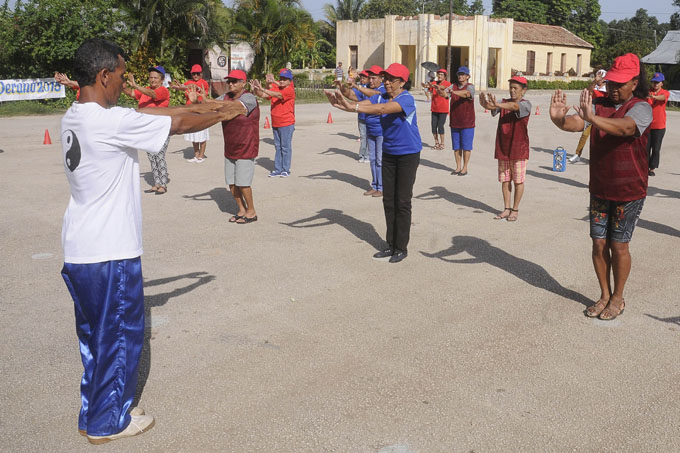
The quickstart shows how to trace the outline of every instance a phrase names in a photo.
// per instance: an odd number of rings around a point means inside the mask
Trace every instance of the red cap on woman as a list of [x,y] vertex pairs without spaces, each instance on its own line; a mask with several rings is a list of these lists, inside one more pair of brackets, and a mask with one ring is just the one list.
[[383,70],[381,74],[387,74],[396,77],[401,78],[405,82],[409,80],[410,72],[407,67],[401,64],[397,63],[392,63],[384,70]]

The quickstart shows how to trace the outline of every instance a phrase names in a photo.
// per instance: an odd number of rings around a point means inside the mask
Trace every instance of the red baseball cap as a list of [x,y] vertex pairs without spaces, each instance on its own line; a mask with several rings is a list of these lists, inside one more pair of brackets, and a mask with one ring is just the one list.
[[194,64],[191,69],[191,73],[202,73],[203,71],[202,66],[198,64]]
[[367,69],[366,72],[371,73],[375,75],[378,75],[382,73],[383,72],[383,68],[379,66],[375,65],[374,65]]
[[617,83],[625,83],[631,80],[635,77],[638,77],[640,72],[640,62],[638,56],[632,53],[626,54],[616,58],[611,68],[607,73],[604,79],[610,81]]
[[229,72],[229,74],[224,78],[226,79],[230,79],[247,80],[247,77],[245,72],[241,70],[233,70]]
[[441,69],[437,70],[437,73],[441,73],[448,74],[447,70],[443,68],[439,68]]
[[513,81],[523,85],[526,86],[527,86],[527,80],[525,77],[521,76],[513,76],[507,81],[511,82]]
[[409,80],[410,73],[407,67],[401,64],[397,63],[391,63],[386,69],[381,72],[381,74],[387,74],[396,77],[401,78],[405,82]]
[[362,70],[359,74],[361,76],[363,76],[368,77],[369,75],[367,71],[366,70]]

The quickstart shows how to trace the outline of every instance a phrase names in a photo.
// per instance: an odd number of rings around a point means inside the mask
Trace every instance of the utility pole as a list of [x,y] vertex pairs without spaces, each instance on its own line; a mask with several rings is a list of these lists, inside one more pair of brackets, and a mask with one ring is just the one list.
[[448,29],[447,52],[446,62],[447,70],[447,74],[451,74],[451,47],[452,25],[453,4],[453,0],[449,0],[449,6]]

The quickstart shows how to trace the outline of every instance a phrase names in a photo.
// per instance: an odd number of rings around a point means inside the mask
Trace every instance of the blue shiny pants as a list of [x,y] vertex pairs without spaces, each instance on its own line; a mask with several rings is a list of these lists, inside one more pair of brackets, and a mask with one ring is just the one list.
[[118,433],[125,429],[130,421],[129,411],[137,388],[138,368],[144,337],[144,303],[141,258],[86,264],[64,263],[62,275],[74,302],[76,327],[84,370],[81,382],[81,408],[78,421],[78,429],[87,431],[89,435],[103,436]]

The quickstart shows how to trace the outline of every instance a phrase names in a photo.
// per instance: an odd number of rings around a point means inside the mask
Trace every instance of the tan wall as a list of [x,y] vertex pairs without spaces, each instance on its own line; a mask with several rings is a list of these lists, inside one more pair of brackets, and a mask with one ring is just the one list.
[[[410,19],[397,21],[397,16],[387,16],[383,19],[361,20],[357,22],[341,21],[337,22],[337,61],[342,61],[345,67],[349,66],[350,46],[358,46],[358,69],[363,69],[375,64],[384,67],[394,62],[406,64],[413,75],[414,86],[427,79],[427,71],[420,65],[428,60],[436,63],[440,60],[439,47],[447,45],[448,31],[448,19],[439,19],[434,15],[423,15]],[[474,16],[474,18],[453,20],[451,46],[460,48],[462,64],[466,59],[471,72],[471,81],[479,91],[486,89],[489,74],[492,70],[498,81],[498,88],[507,88],[512,69],[525,71],[527,46],[522,43],[513,43],[513,19],[492,19],[487,16]],[[530,48],[536,52],[536,72],[545,72],[547,49],[552,49],[554,61],[553,66],[559,69],[560,53],[567,53],[567,70],[572,66],[576,71],[576,53],[582,54],[582,66],[581,73],[590,71],[590,49],[584,49],[552,46],[534,45]],[[498,53],[495,65],[489,62],[489,48]],[[455,73],[457,61],[453,61],[451,70]]]
[[546,73],[548,57],[548,53],[552,51],[552,67],[549,74],[551,75],[560,70],[561,58],[562,53],[566,54],[566,64],[563,72],[568,72],[571,67],[577,72],[577,55],[581,54],[581,69],[577,76],[581,76],[582,74],[592,72],[590,61],[591,49],[536,44],[530,43],[523,43],[515,42],[513,48],[512,63],[512,68],[523,72],[528,75],[532,75],[527,73],[527,51],[535,51],[535,75]]

